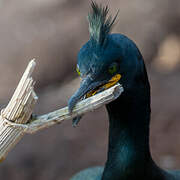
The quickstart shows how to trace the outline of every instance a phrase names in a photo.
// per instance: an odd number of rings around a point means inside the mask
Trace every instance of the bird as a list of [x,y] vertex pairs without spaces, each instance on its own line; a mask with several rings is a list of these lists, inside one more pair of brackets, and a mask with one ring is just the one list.
[[[89,97],[110,87],[114,84],[119,83],[123,86],[124,92],[115,100],[106,105],[109,121],[109,129],[108,148],[107,159],[104,167],[99,166],[86,169],[81,171],[73,176],[70,180],[180,180],[180,171],[176,170],[166,170],[159,167],[152,158],[150,150],[149,139],[151,107],[151,93],[149,80],[143,56],[135,43],[131,39],[124,35],[119,33],[110,33],[117,18],[118,12],[113,18],[109,13],[109,6],[100,4],[92,0],[91,5],[91,9],[88,15],[89,29],[90,38],[81,48],[78,53],[77,60],[77,72],[82,79],[78,90],[72,95],[68,101],[69,112],[72,112],[74,107],[78,101],[85,97],[85,98]],[[81,118],[77,117],[78,121]]]

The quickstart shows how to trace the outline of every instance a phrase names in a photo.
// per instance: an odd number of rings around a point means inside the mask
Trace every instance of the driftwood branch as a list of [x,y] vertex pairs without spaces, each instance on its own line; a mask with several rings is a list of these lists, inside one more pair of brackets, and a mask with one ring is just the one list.
[[15,146],[25,133],[20,129],[8,125],[9,122],[13,122],[19,124],[26,124],[28,121],[32,113],[33,109],[34,106],[37,100],[37,97],[33,89],[35,83],[34,82],[31,76],[32,73],[36,64],[34,60],[31,60],[29,64],[22,77],[10,101],[5,109],[1,110],[0,121],[0,159],[1,161],[6,157],[8,152]]
[[25,72],[22,77],[16,90],[9,103],[5,109],[1,111],[0,120],[0,159],[1,161],[6,157],[8,153],[19,141],[25,133],[34,133],[40,130],[62,122],[62,121],[70,119],[79,115],[85,114],[87,112],[92,111],[103,105],[108,103],[118,98],[123,91],[123,87],[119,84],[116,85],[98,94],[86,99],[79,102],[75,107],[72,113],[70,114],[67,107],[49,113],[44,115],[40,115],[30,119],[34,106],[38,99],[34,91],[34,81],[31,76],[34,69],[36,63],[33,59],[29,64]]
[[71,119],[76,116],[85,114],[87,112],[92,111],[103,105],[108,103],[116,99],[122,93],[123,89],[121,85],[118,84],[113,87],[101,93],[84,100],[78,103],[77,104],[71,114],[69,114],[68,107],[66,107],[44,115],[36,116],[31,122],[24,125],[20,124],[16,124],[11,122],[8,123],[9,126],[12,126],[16,128],[20,128],[23,131],[27,133],[34,133],[42,129],[47,128],[55,124],[58,124],[65,120]]

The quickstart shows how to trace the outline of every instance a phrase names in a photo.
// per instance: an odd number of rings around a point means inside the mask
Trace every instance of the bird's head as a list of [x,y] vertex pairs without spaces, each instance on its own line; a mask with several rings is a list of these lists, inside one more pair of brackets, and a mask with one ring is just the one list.
[[80,50],[78,54],[77,71],[82,80],[80,86],[80,87],[70,99],[68,103],[69,111],[71,112],[76,103],[84,96],[89,97],[114,85],[119,82],[121,83],[123,87],[130,87],[136,75],[140,72],[138,63],[143,66],[142,56],[134,43],[126,37],[122,35],[118,34],[110,34],[110,32],[117,16],[117,15],[113,18],[107,16],[109,10],[107,6],[103,7],[96,4],[93,1],[91,5],[92,9],[88,16],[89,25],[90,39]]

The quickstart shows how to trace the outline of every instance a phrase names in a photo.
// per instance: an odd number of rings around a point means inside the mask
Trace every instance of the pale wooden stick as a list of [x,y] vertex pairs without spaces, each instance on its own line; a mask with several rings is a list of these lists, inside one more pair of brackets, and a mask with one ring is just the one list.
[[102,92],[87,99],[80,101],[75,107],[72,113],[70,114],[69,115],[68,107],[63,108],[47,114],[38,116],[31,122],[27,124],[23,125],[22,124],[8,123],[9,126],[14,126],[14,127],[22,129],[22,131],[26,132],[27,133],[34,133],[42,129],[47,128],[55,124],[61,123],[62,121],[70,119],[77,116],[82,115],[90,111],[92,111],[114,100],[118,98],[123,91],[123,87],[119,84],[116,85]]
[[82,101],[77,104],[74,109],[72,113],[70,114],[67,107],[63,108],[47,114],[38,116],[29,122],[29,119],[33,111],[34,106],[38,99],[34,91],[34,82],[31,76],[35,66],[35,60],[31,60],[26,70],[21,79],[17,88],[14,93],[14,94],[9,103],[5,109],[1,111],[0,120],[0,162],[6,157],[8,153],[18,142],[22,138],[25,133],[33,133],[37,131],[51,126],[55,124],[61,123],[63,121],[85,113],[93,110],[118,98],[123,91],[123,87],[119,84],[116,85],[100,93]]
[[5,109],[1,111],[0,120],[0,161],[1,161],[6,157],[8,153],[18,142],[22,137],[25,134],[22,130],[8,125],[8,122],[11,122],[23,124],[27,123],[32,113],[33,108],[38,98],[37,97],[33,89],[34,85],[34,82],[31,76],[32,73],[36,64],[34,60],[31,60],[26,69],[14,93],[10,101]]

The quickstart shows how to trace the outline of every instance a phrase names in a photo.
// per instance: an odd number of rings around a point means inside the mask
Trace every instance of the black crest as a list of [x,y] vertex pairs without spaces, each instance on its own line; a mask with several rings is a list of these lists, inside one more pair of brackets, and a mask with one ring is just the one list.
[[88,15],[89,28],[90,38],[92,39],[98,44],[102,46],[106,40],[108,34],[109,34],[116,19],[118,14],[118,11],[114,18],[111,17],[113,16],[109,16],[108,18],[108,14],[109,10],[108,6],[106,6],[98,5],[96,2],[92,1],[91,6],[92,10],[91,11]]

